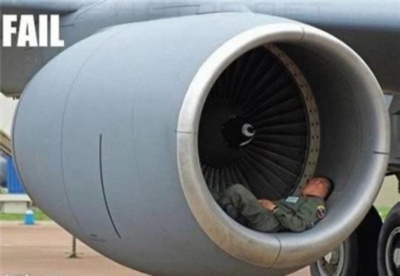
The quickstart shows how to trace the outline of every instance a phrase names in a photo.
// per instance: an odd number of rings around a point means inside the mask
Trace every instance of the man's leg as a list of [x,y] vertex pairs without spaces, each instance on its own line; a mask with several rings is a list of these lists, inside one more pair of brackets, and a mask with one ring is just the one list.
[[280,230],[280,224],[270,211],[266,210],[258,201],[256,197],[248,190],[243,186],[239,184],[235,184],[226,190],[225,194],[217,201],[220,205],[233,219],[238,220],[239,216],[243,217],[248,227],[255,230],[265,232],[276,232]]

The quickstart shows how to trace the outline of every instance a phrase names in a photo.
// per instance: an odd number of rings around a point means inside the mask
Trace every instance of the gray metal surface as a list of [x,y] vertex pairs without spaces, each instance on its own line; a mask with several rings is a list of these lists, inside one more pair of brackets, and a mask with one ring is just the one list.
[[[388,123],[379,86],[369,70],[353,51],[337,40],[317,30],[307,27],[299,29],[290,25],[275,33],[269,28],[252,30],[227,44],[217,52],[204,64],[191,85],[182,108],[179,125],[180,136],[178,142],[181,170],[181,182],[190,206],[202,228],[223,249],[240,258],[266,266],[270,265],[270,260],[276,257],[273,266],[278,267],[297,265],[317,257],[322,252],[327,252],[346,238],[355,228],[365,215],[377,193],[380,186],[376,181],[380,182],[384,174],[389,151],[387,130]],[[313,229],[300,234],[283,234],[273,235],[279,242],[280,250],[273,251],[277,244],[270,238],[261,241],[258,235],[249,235],[248,230],[238,226],[225,216],[212,202],[205,185],[197,185],[203,181],[197,154],[187,155],[197,149],[197,129],[202,107],[209,91],[221,70],[243,52],[261,44],[269,42],[291,43],[297,46],[283,46],[287,54],[295,60],[310,81],[320,110],[321,130],[321,152],[316,174],[327,175],[333,179],[336,184],[335,191],[328,204],[331,210],[327,218]],[[249,244],[256,245],[251,247],[245,246]],[[384,134],[379,136],[374,133]]]
[[75,0],[60,0],[56,1],[46,0],[38,0],[34,1],[26,0],[17,0],[19,1],[11,0],[2,0],[0,3],[0,8],[2,13],[17,14],[35,13],[42,14],[62,14],[60,15],[71,13],[76,11],[80,8],[84,6],[94,2],[95,1],[87,1],[85,4],[83,1]]
[[387,100],[388,107],[390,119],[391,133],[391,150],[389,164],[388,173],[396,173],[400,171],[400,94],[395,94],[392,96],[386,96]]
[[63,0],[58,1],[44,0],[36,1],[20,0],[16,1],[0,0],[0,14],[11,12],[35,13],[39,12],[44,13],[50,11],[62,14],[61,23],[61,36],[66,42],[66,48],[3,48],[0,52],[1,68],[0,89],[5,95],[12,96],[20,95],[25,86],[38,70],[59,53],[77,42],[105,28],[119,24],[193,15],[222,12],[251,12],[293,19],[322,29],[336,36],[352,47],[367,63],[377,77],[383,90],[400,91],[400,79],[393,76],[393,72],[397,72],[400,62],[400,57],[397,50],[400,43],[400,0],[360,0],[354,1],[340,0],[324,1],[320,2],[300,0],[265,0],[261,1],[253,0],[232,1],[228,0],[208,1],[155,1],[137,0],[133,1],[125,0],[95,0],[91,1],[83,0]]
[[[229,255],[217,247],[201,230],[187,205],[180,182],[177,160],[176,134],[178,117],[183,99],[194,76],[201,65],[218,47],[237,34],[255,26],[276,21],[264,16],[248,14],[218,14],[209,16],[170,20],[120,26],[100,33],[76,45],[56,58],[39,72],[29,85],[21,100],[14,125],[14,145],[16,160],[22,178],[30,195],[36,199],[37,204],[59,223],[95,249],[121,263],[152,274],[163,275],[198,275],[211,274],[239,275],[246,271],[254,275],[265,274],[265,269],[248,264]],[[284,270],[270,269],[271,275],[284,273]],[[100,135],[102,135],[102,149],[100,154]],[[39,143],[33,147],[27,146],[35,141]],[[27,145],[27,133],[31,134]]]
[[[48,63],[31,81],[23,94],[14,123],[14,154],[19,173],[30,195],[40,207],[60,224],[94,249],[124,265],[156,275],[282,275],[309,263],[331,250],[351,233],[365,215],[377,193],[386,168],[389,149],[388,123],[380,88],[372,73],[355,52],[331,36],[312,27],[284,19],[248,13],[224,13],[122,25],[99,32],[68,49]],[[297,234],[264,234],[247,229],[228,218],[212,199],[202,175],[198,153],[198,126],[204,103],[215,81],[229,65],[243,53],[268,43],[275,43],[295,62],[310,83],[318,107],[321,126],[321,146],[316,173],[330,176],[336,183],[335,191],[328,203],[329,216],[312,230]]]

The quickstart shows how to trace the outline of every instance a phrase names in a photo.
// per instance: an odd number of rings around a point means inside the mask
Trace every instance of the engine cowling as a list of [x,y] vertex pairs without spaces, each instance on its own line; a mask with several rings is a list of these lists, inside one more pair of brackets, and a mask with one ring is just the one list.
[[[324,32],[303,24],[285,19],[247,13],[229,13],[187,17],[116,26],[96,34],[67,49],[42,69],[27,86],[20,102],[14,124],[13,141],[15,160],[21,178],[29,194],[40,208],[71,233],[96,250],[122,264],[151,274],[164,275],[203,275],[207,274],[236,275],[282,275],[312,262],[338,245],[355,229],[370,207],[379,189],[387,164],[389,148],[388,121],[380,88],[373,74],[355,52],[338,40]],[[328,176],[335,181],[335,189],[328,202],[328,216],[312,229],[301,233],[258,233],[234,222],[217,206],[207,187],[222,190],[237,181],[246,185],[259,197],[279,198],[298,191],[309,177],[315,174]]]

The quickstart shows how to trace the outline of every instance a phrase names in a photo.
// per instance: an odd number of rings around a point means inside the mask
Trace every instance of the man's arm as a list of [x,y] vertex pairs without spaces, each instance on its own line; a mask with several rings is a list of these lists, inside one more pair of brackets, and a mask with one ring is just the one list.
[[315,217],[315,212],[308,208],[300,208],[296,213],[291,210],[284,210],[281,208],[277,207],[273,212],[274,215],[278,220],[283,227],[294,232],[301,232],[307,229],[307,226],[312,222]]
[[272,201],[265,199],[259,199],[258,202],[266,209],[270,211],[272,211],[277,207]]

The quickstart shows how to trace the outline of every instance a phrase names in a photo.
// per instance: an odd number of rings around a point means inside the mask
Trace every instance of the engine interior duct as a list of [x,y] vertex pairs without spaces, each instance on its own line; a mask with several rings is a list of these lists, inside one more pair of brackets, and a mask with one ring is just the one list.
[[319,150],[320,131],[319,120],[316,103],[309,85],[301,72],[284,52],[271,45],[256,48],[244,54],[229,66],[218,79],[207,97],[201,116],[199,131],[199,155],[204,177],[209,187],[216,191],[223,191],[234,183],[241,183],[247,187],[259,198],[279,199],[289,195],[300,189],[314,172]]
[[[369,209],[378,191],[386,169],[389,149],[388,120],[380,88],[373,74],[356,53],[336,38],[310,26],[280,18],[246,13],[227,13],[185,17],[116,26],[102,31],[72,46],[51,61],[32,79],[22,96],[14,122],[13,150],[19,175],[30,196],[41,209],[75,236],[99,252],[126,266],[155,275],[284,275],[312,262],[338,245],[353,231]],[[314,174],[330,176],[335,183],[335,190],[329,199],[327,216],[312,229],[299,233],[260,233],[247,228],[230,219],[212,198],[209,188],[223,190],[236,181],[248,186],[257,196],[275,199],[298,191],[307,179]]]

